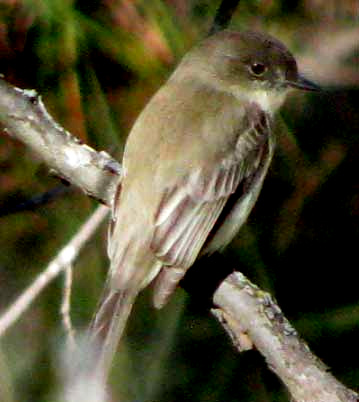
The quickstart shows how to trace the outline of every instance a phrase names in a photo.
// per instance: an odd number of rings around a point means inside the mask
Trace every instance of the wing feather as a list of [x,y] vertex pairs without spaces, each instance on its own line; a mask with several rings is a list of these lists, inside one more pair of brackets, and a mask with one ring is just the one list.
[[191,218],[187,225],[182,227],[177,234],[176,241],[171,243],[170,247],[167,248],[166,253],[164,253],[160,256],[157,254],[166,265],[175,266],[183,266],[185,269],[192,265],[207,237],[209,232],[217,219],[222,210],[226,200],[224,197],[216,202],[210,203],[207,202],[202,204]]
[[[155,285],[154,302],[157,307],[161,307],[164,303],[186,271],[194,262],[204,245],[221,214],[228,200],[238,189],[240,182],[250,186],[252,182],[250,179],[261,166],[263,157],[268,158],[263,150],[267,147],[270,130],[268,118],[263,118],[260,122],[239,134],[235,149],[210,169],[205,164],[168,190],[161,200],[155,215],[154,225],[155,227],[151,243],[151,248],[158,260],[164,265],[156,280]],[[246,216],[253,205],[257,196],[251,198],[247,203],[254,199],[249,208],[246,209]],[[269,162],[265,162],[265,171]]]
[[193,204],[188,196],[183,203],[182,202],[169,218],[160,225],[156,225],[153,239],[151,243],[151,247],[155,252],[156,256],[158,257],[167,264],[173,265],[173,257],[169,257],[174,254],[174,248],[180,246],[184,233],[193,231],[192,225],[196,222],[196,217],[200,215],[201,204]]
[[180,266],[186,269],[194,262],[210,231],[221,212],[228,198],[235,190],[241,178],[242,169],[234,163],[227,167],[220,165],[208,178],[204,173],[200,174],[196,171],[185,183],[167,192],[161,201],[155,217],[155,230],[151,244],[151,248],[159,259],[166,265],[175,266]]

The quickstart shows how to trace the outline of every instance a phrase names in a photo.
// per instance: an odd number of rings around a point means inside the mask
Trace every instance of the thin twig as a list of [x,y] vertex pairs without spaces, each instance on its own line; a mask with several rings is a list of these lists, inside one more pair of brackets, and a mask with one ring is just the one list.
[[10,306],[0,317],[0,337],[5,333],[7,329],[15,323],[18,319],[29,307],[34,300],[49,283],[70,264],[72,264],[82,248],[95,232],[108,213],[109,209],[104,206],[100,206],[82,226],[70,241],[58,254],[50,263],[47,267],[33,282]]
[[64,279],[63,297],[62,299],[61,310],[62,320],[65,331],[67,335],[67,342],[69,350],[74,350],[76,347],[75,336],[75,332],[72,323],[70,314],[71,304],[71,295],[72,285],[73,269],[72,264],[68,264],[65,268],[64,273],[65,278]]
[[3,201],[0,205],[0,217],[25,211],[32,211],[52,202],[56,199],[64,195],[73,191],[74,187],[70,186],[66,186],[61,184],[47,191],[40,194],[33,195],[32,197],[27,199],[23,201],[12,203],[14,202]]
[[215,33],[228,27],[233,15],[239,4],[239,0],[222,0],[220,5],[217,10],[214,20],[209,32],[209,35],[215,34]]

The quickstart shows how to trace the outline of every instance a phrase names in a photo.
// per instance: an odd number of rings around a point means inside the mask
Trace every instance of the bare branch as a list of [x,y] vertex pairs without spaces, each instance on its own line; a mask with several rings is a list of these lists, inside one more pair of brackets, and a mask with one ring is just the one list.
[[4,334],[9,327],[14,324],[17,320],[29,307],[34,300],[49,283],[70,264],[72,264],[82,248],[96,231],[98,227],[104,219],[108,212],[108,208],[104,206],[100,206],[82,226],[70,241],[58,254],[50,263],[48,266],[19,297],[0,317],[0,337]]
[[243,350],[243,339],[249,338],[265,358],[270,369],[274,371],[287,387],[294,401],[301,402],[353,402],[359,400],[359,395],[348,389],[334,378],[328,371],[327,367],[315,356],[311,353],[306,343],[299,338],[298,334],[283,315],[280,309],[270,296],[251,283],[241,274],[237,272],[228,276],[216,290],[213,300],[217,308],[212,311],[230,335],[237,349]]
[[22,90],[12,86],[0,78],[0,120],[5,132],[24,143],[62,178],[81,188],[87,194],[107,205],[111,205],[111,198],[121,175],[121,166],[105,152],[97,152],[88,146],[83,144],[55,122],[46,110],[39,95],[33,90]]

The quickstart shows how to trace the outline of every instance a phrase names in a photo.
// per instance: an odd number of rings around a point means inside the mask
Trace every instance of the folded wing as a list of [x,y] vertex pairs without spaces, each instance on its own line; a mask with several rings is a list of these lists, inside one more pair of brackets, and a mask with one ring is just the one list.
[[167,190],[160,203],[155,218],[155,229],[150,247],[163,264],[162,270],[156,279],[155,286],[154,300],[157,307],[161,307],[164,303],[186,271],[195,261],[211,231],[231,195],[235,193],[243,180],[254,174],[260,165],[261,159],[264,154],[263,150],[267,145],[268,131],[261,126],[261,132],[255,126],[240,135],[236,149],[216,166],[209,171],[204,168],[193,173],[176,186]]

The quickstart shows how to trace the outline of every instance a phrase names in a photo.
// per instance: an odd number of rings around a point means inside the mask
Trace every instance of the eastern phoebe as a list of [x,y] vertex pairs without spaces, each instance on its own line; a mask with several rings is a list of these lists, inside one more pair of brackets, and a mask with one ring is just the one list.
[[237,32],[225,30],[207,38],[187,53],[167,82],[157,92],[137,119],[126,143],[123,161],[124,174],[113,203],[113,214],[110,226],[108,252],[111,262],[105,294],[91,327],[91,334],[100,347],[99,367],[107,374],[114,353],[137,294],[152,281],[154,282],[154,305],[158,308],[162,307],[188,269],[198,257],[224,248],[233,238],[247,218],[256,201],[273,155],[275,140],[272,130],[275,114],[290,89],[316,90],[318,87],[299,75],[294,57],[280,41],[266,34],[255,32]]

